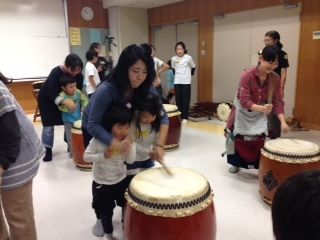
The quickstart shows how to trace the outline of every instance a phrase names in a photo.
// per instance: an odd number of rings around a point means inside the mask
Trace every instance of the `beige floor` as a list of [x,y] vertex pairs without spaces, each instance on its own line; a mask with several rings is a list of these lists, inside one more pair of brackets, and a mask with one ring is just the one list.
[[[179,148],[166,153],[165,160],[169,167],[186,168],[199,172],[207,179],[214,193],[215,212],[217,219],[217,240],[273,240],[270,207],[261,200],[259,190],[258,170],[242,170],[236,174],[227,173],[229,166],[226,162],[226,158],[221,156],[225,146],[225,141],[223,134],[224,123],[218,120],[213,120],[206,122],[189,122],[182,126],[182,134]],[[95,237],[91,234],[91,229],[95,221],[95,217],[91,207],[91,187],[92,177],[91,173],[78,170],[75,166],[72,159],[68,159],[67,147],[63,140],[63,126],[55,127],[54,158],[52,162],[46,163],[41,161],[39,172],[34,181],[34,195],[35,215],[39,240],[79,240],[102,239]],[[320,132],[309,131],[307,132],[292,132],[283,137],[302,139],[315,142],[320,145]],[[117,239],[124,239],[120,220],[120,209],[116,207],[114,218],[114,234]],[[38,121],[34,126],[40,137],[42,128]],[[199,240],[197,239],[176,239],[180,240]],[[147,228],[156,226],[143,226]]]

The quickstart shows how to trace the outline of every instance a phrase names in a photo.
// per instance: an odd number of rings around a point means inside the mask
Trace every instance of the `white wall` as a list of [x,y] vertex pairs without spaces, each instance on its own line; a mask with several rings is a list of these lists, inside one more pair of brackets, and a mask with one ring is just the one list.
[[115,38],[114,42],[118,47],[112,46],[114,65],[117,63],[119,56],[124,48],[132,44],[139,44],[148,42],[148,19],[147,10],[143,9],[123,7],[112,7],[108,9],[109,19],[109,31],[111,36]]
[[0,0],[0,30],[1,34],[0,41],[0,51],[1,55],[0,62],[0,69],[6,76],[14,78],[29,78],[43,76],[48,76],[52,68],[63,63],[66,56],[69,52],[69,44],[67,34],[68,29],[66,26],[64,4],[62,1],[43,0],[39,1],[25,0],[12,0],[8,1]]
[[288,117],[292,116],[292,111],[294,107],[296,84],[296,79],[299,44],[300,26],[300,7],[292,9],[284,9],[283,6],[275,7],[231,14],[227,14],[224,19],[215,19],[214,32],[214,67],[213,102],[226,102],[233,101],[237,90],[242,71],[246,68],[253,67],[258,61],[257,52],[264,47],[263,39],[266,32],[271,30],[275,30],[279,32],[281,36],[280,42],[283,44],[283,50],[288,53],[290,66],[288,69],[285,93],[285,116]]

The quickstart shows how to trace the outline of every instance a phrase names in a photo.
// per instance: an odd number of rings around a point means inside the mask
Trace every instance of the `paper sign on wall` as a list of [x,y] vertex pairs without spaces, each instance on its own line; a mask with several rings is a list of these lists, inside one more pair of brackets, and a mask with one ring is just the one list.
[[71,45],[74,46],[81,46],[81,38],[80,29],[78,28],[70,28],[70,37]]

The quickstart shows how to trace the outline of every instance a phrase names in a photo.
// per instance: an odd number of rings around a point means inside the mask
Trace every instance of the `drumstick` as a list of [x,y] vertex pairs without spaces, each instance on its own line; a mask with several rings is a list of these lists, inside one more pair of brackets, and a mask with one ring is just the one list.
[[173,176],[173,173],[172,172],[164,162],[165,161],[158,161],[162,166],[168,175]]
[[276,90],[276,82],[274,81],[270,81],[269,79],[268,88],[267,103],[270,104],[272,104],[273,100],[273,97]]

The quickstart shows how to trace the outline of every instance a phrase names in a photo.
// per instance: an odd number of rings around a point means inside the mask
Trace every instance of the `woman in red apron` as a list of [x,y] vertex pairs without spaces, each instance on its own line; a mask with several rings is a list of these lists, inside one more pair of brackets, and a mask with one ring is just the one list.
[[233,173],[238,172],[240,167],[245,168],[259,168],[260,150],[264,144],[265,137],[269,135],[268,130],[268,122],[267,115],[273,110],[281,123],[281,131],[286,132],[290,129],[285,121],[284,114],[284,104],[281,93],[280,77],[273,71],[278,65],[278,53],[279,49],[275,46],[266,46],[259,57],[260,64],[257,66],[244,72],[241,77],[237,94],[232,111],[228,120],[227,126],[225,130],[227,139],[226,142],[228,163],[232,165],[228,172]]

